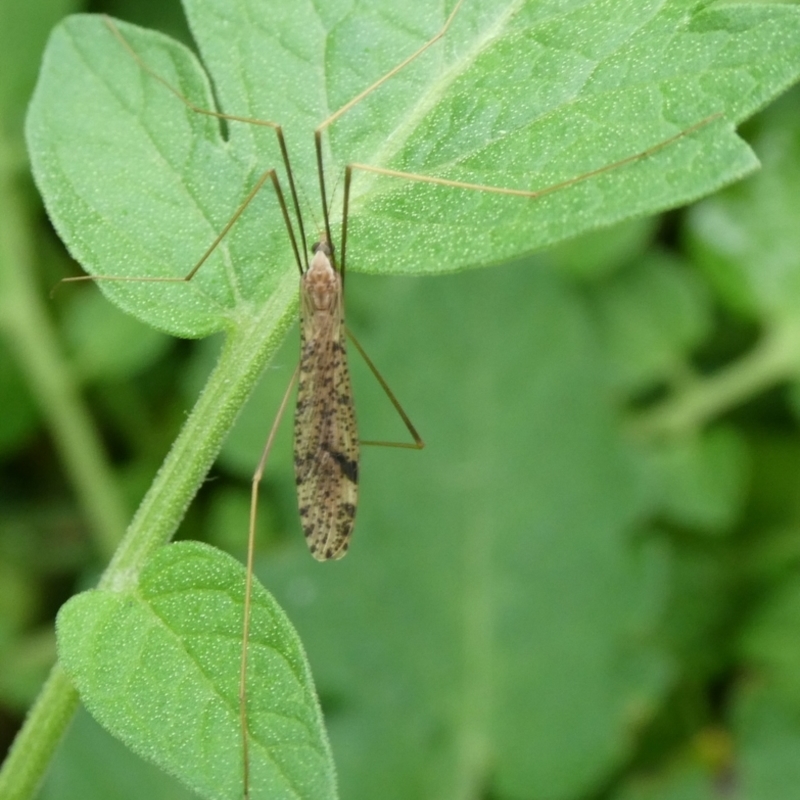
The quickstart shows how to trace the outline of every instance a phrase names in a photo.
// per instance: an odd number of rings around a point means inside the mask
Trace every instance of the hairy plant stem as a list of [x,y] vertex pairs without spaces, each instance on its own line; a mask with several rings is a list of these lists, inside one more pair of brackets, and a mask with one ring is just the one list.
[[[268,362],[282,341],[297,312],[297,278],[289,272],[258,315],[247,319],[230,331],[218,362],[192,412],[161,467],[99,583],[100,587],[118,592],[135,584],[143,568],[156,550],[168,542],[178,528],[186,509],[202,483],[237,415]],[[25,724],[19,733],[10,755],[0,772],[0,797],[16,800],[24,800],[33,796],[50,759],[77,705],[77,694],[60,667],[56,665]]]

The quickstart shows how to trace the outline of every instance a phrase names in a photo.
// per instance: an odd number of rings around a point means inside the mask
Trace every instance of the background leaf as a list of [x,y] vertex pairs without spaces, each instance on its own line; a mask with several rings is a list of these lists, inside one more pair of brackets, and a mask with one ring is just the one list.
[[[104,795],[108,797],[136,799],[144,794],[154,800],[182,800],[197,796],[173,778],[139,758],[99,726],[85,711],[81,710],[77,715],[54,761],[40,796],[44,800],[78,800],[82,798]],[[136,782],[129,780],[132,773],[136,773]]]
[[764,168],[756,178],[717,198],[699,204],[692,212],[690,232],[699,263],[716,286],[722,298],[734,307],[776,322],[796,318],[800,304],[800,287],[797,270],[797,257],[800,235],[796,225],[800,179],[796,130],[798,114],[795,102],[785,102],[772,111],[770,125],[763,128],[756,143]]
[[[544,798],[578,796],[624,758],[632,731],[650,717],[668,685],[673,668],[666,654],[653,647],[655,626],[666,601],[667,552],[636,542],[638,524],[651,508],[636,468],[636,455],[624,442],[603,374],[603,357],[579,299],[548,274],[523,266],[399,286],[370,281],[362,296],[356,279],[351,296],[382,310],[369,339],[379,358],[400,365],[390,377],[429,443],[423,453],[364,452],[364,493],[352,549],[360,558],[345,560],[337,571],[317,569],[298,548],[262,571],[307,641],[322,695],[335,703],[329,723],[345,796],[459,796],[459,786],[491,784],[500,796],[524,796],[534,785]],[[363,435],[391,429],[391,408],[358,397]],[[472,320],[471,330],[458,323],[461,317]]]

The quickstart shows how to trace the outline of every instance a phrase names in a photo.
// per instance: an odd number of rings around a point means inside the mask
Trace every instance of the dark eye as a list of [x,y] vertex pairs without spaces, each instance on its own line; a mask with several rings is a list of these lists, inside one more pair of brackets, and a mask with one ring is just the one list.
[[320,250],[327,256],[331,256],[333,252],[333,247],[326,240],[322,240],[315,243],[311,248],[311,252],[314,253],[318,252]]

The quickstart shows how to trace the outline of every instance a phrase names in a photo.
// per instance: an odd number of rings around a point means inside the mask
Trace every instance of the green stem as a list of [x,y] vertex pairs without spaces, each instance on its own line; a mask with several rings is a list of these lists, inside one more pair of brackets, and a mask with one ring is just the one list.
[[[211,466],[227,433],[265,366],[279,345],[297,314],[297,278],[289,272],[257,316],[247,320],[229,334],[219,361],[193,411],[166,458],[101,580],[100,586],[117,589],[135,584],[139,574],[153,552],[171,538],[180,523],[184,513]],[[77,694],[57,664],[17,738],[10,755],[0,771],[0,798],[24,800],[32,796],[77,704]]]
[[78,693],[57,663],[52,670],[35,703],[29,712],[24,725],[15,739],[0,772],[0,796],[5,800],[26,800],[34,796],[55,750],[79,703]]
[[689,433],[701,427],[714,418],[780,382],[800,376],[800,325],[785,322],[770,331],[751,352],[733,364],[708,377],[699,379],[651,410],[641,415],[634,423],[635,433],[649,437],[675,437]]
[[267,363],[279,346],[297,315],[297,276],[288,272],[258,315],[230,332],[217,364],[192,412],[162,465],[101,581],[99,586],[119,590],[135,584],[142,568],[156,549],[170,540],[216,457],[229,430]]

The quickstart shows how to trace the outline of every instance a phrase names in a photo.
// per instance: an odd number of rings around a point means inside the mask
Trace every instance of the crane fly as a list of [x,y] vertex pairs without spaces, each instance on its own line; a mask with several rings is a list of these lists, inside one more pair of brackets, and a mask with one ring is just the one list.
[[342,281],[330,263],[331,249],[325,237],[313,247],[314,254],[308,270],[301,278],[300,354],[298,394],[296,403],[294,461],[300,518],[310,553],[319,560],[338,559],[346,554],[355,519],[358,495],[359,446],[349,370],[346,356]]
[[[246,798],[250,789],[248,743],[247,690],[248,649],[258,489],[279,424],[297,382],[298,388],[294,427],[294,464],[300,520],[311,555],[320,561],[341,559],[348,550],[357,511],[360,444],[422,449],[423,441],[376,367],[344,324],[344,284],[348,214],[352,176],[358,171],[406,181],[428,183],[455,190],[504,194],[532,200],[650,156],[722,115],[714,114],[641,152],[539,190],[516,189],[458,181],[353,162],[345,166],[342,212],[341,243],[338,265],[332,238],[322,158],[322,135],[330,125],[440,40],[445,34],[465,0],[458,0],[440,30],[417,50],[326,119],[315,130],[314,141],[324,223],[318,242],[312,246],[310,262],[299,201],[282,127],[275,122],[223,113],[199,107],[150,68],[140,57],[111,20],[106,18],[107,27],[146,74],[166,88],[192,111],[232,123],[245,123],[274,129],[288,180],[290,200],[287,204],[275,168],[266,169],[194,267],[183,277],[144,277],[92,275],[63,279],[147,282],[190,282],[265,184],[270,181],[278,201],[300,275],[300,359],[281,402],[252,481],[242,635],[240,686],[240,712],[243,758],[243,789]],[[388,396],[414,442],[359,441],[346,350],[347,337],[352,342]]]

